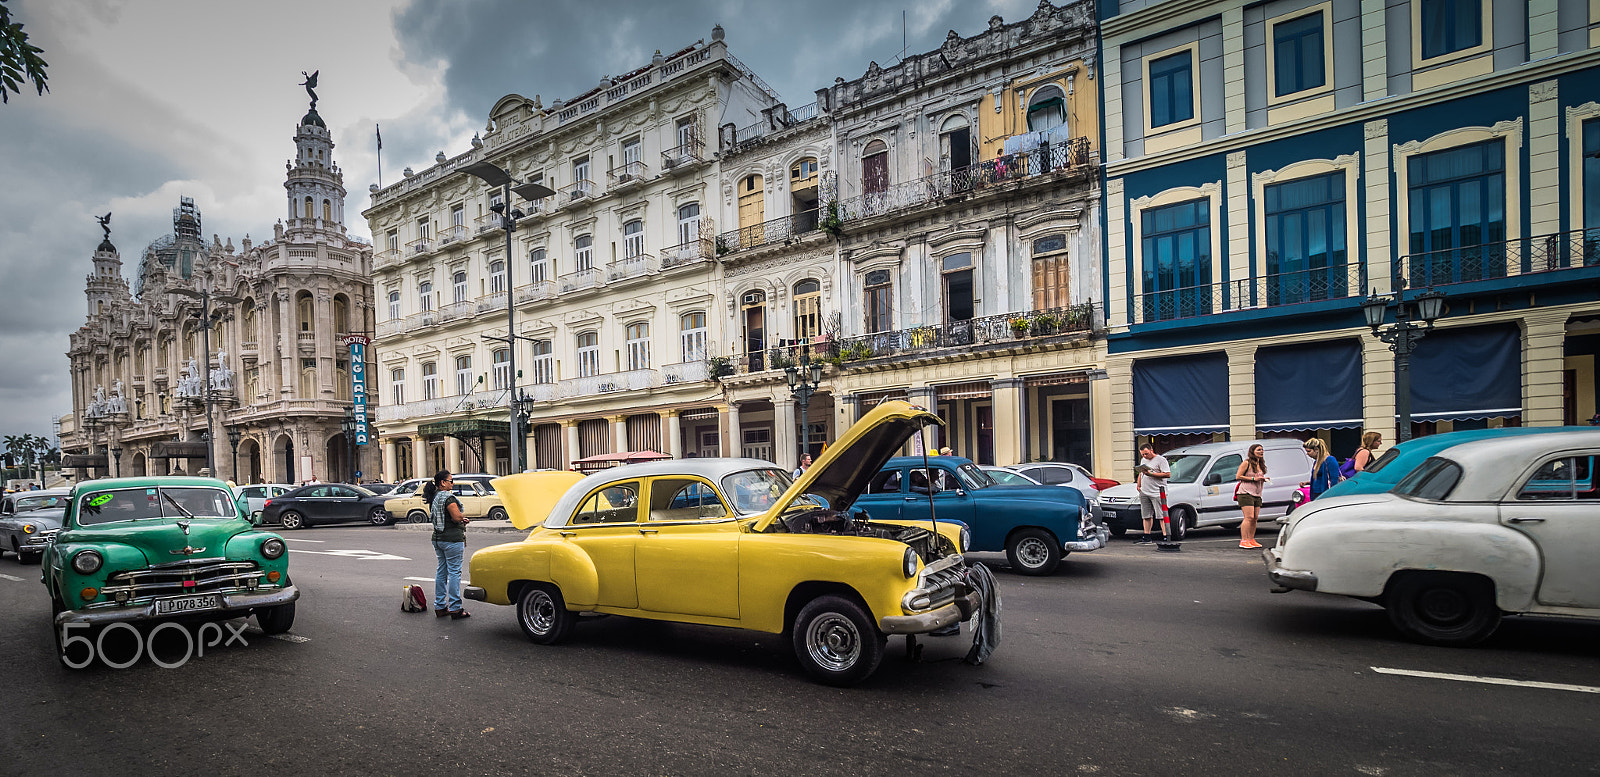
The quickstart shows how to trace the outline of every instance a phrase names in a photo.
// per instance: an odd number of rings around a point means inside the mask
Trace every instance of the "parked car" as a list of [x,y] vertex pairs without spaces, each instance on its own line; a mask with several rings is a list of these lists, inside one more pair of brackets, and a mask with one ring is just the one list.
[[1076,464],[1052,462],[1033,462],[1024,464],[1014,465],[1008,468],[1025,475],[1040,484],[1072,488],[1083,494],[1091,512],[1097,522],[1103,522],[1102,508],[1099,503],[1100,487],[1095,479],[1087,470]]
[[69,488],[8,493],[0,501],[0,557],[8,551],[14,554],[19,564],[39,560],[44,550],[61,527],[70,492]]
[[997,638],[998,597],[986,568],[967,564],[961,554],[962,528],[953,522],[903,524],[869,521],[852,507],[875,472],[924,425],[941,421],[901,400],[882,403],[849,429],[795,482],[773,463],[752,459],[696,458],[626,465],[584,476],[573,472],[522,473],[499,479],[496,484],[515,525],[533,530],[525,541],[483,548],[472,555],[467,598],[516,607],[518,624],[530,641],[550,645],[568,637],[580,613],[592,612],[738,628],[787,636],[804,670],[820,682],[844,686],[868,678],[880,663],[888,634],[928,634],[977,617],[981,633]]
[[1600,430],[1502,436],[1452,445],[1425,460],[1388,493],[1321,498],[1295,512],[1263,557],[1275,591],[1304,590],[1362,598],[1385,606],[1392,624],[1406,637],[1431,644],[1468,645],[1484,639],[1496,629],[1503,613],[1542,613],[1600,619],[1600,586],[1595,585],[1594,550],[1600,546],[1600,523],[1594,519],[1600,500]]
[[364,522],[379,526],[389,525],[395,522],[384,508],[385,497],[371,492],[360,486],[344,484],[311,484],[267,500],[261,514],[262,523],[268,525],[280,525],[289,531],[320,524]]
[[[931,517],[959,521],[971,528],[972,538],[968,551],[1005,551],[1013,569],[1027,575],[1047,575],[1055,572],[1062,558],[1072,551],[1089,552],[1105,546],[1109,531],[1095,519],[1083,494],[1076,489],[1051,486],[1000,486],[968,459],[951,456],[934,457],[906,456],[888,460],[855,503],[875,520],[928,521]],[[933,475],[930,489],[929,470]]]
[[395,490],[395,484],[381,483],[363,483],[362,486],[375,494],[382,495],[389,495]]
[[192,477],[145,477],[83,481],[72,489],[62,529],[45,551],[41,577],[52,599],[57,655],[67,665],[63,632],[71,626],[176,618],[229,619],[253,615],[264,633],[283,633],[292,627],[299,592],[290,579],[285,543],[278,535],[258,529],[240,513],[229,488],[219,480]]
[[1364,470],[1324,491],[1319,499],[1358,494],[1382,493],[1390,490],[1426,459],[1449,447],[1476,440],[1570,431],[1594,431],[1594,427],[1519,427],[1457,431],[1427,436],[1396,444],[1381,455]]
[[235,487],[236,498],[241,498],[245,501],[244,508],[247,517],[255,516],[262,511],[268,499],[281,496],[297,487],[285,484],[252,484]]
[[480,473],[453,474],[453,479],[455,483],[468,482],[468,481],[482,484],[488,493],[495,493],[496,490],[492,482],[500,476]]
[[1022,473],[1009,468],[991,465],[979,465],[979,469],[989,476],[997,485],[1006,486],[1016,485],[1031,486],[1041,485],[1038,481]]
[[[1263,445],[1270,482],[1265,484],[1260,519],[1266,521],[1288,514],[1294,506],[1293,498],[1299,483],[1310,479],[1311,460],[1304,452],[1301,441],[1292,439],[1272,439],[1202,444],[1184,447],[1165,453],[1172,475],[1167,482],[1167,504],[1175,538],[1181,539],[1192,529],[1209,526],[1237,527],[1242,521],[1242,514],[1234,497],[1237,470],[1251,445]],[[1142,531],[1143,525],[1136,482],[1120,485],[1101,492],[1100,502],[1113,536],[1122,536],[1129,530]]]
[[[454,492],[460,500],[463,515],[469,519],[485,518],[492,520],[506,520],[507,515],[499,495],[486,490],[481,483],[469,480],[454,481]],[[413,493],[405,495],[388,494],[384,502],[384,508],[392,522],[405,521],[416,523],[424,523],[430,521],[429,508],[423,497],[423,486],[419,486]]]

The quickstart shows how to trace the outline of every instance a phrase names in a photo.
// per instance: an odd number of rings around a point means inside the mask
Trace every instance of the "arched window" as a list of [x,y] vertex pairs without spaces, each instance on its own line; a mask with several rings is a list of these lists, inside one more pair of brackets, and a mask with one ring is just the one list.
[[388,312],[390,320],[397,320],[401,318],[401,296],[398,290],[389,292],[388,299]]
[[297,331],[304,333],[312,332],[314,327],[314,305],[312,295],[303,291],[297,298]]
[[541,340],[532,342],[532,370],[533,382],[537,384],[555,383],[555,373],[552,341],[546,340]]
[[455,378],[457,394],[463,396],[472,393],[473,387],[472,359],[469,354],[455,357]]
[[795,284],[793,291],[795,310],[795,337],[803,341],[807,341],[822,334],[821,329],[820,303],[821,295],[819,282],[813,279],[806,279]]
[[405,404],[405,370],[402,368],[396,368],[391,370],[390,374],[391,388],[391,395],[393,404],[398,406]]
[[623,228],[624,242],[624,257],[629,259],[641,256],[644,252],[644,228],[641,220],[634,220],[626,223]]
[[706,349],[707,337],[707,320],[706,313],[702,311],[696,311],[683,314],[680,318],[680,332],[682,361],[686,363],[704,361],[707,357]]
[[299,396],[303,399],[313,399],[317,397],[317,360],[313,358],[302,358],[299,374]]
[[468,290],[467,273],[464,271],[456,271],[452,276],[452,284],[453,302],[458,303],[467,301],[468,297]]
[[440,394],[440,386],[436,363],[432,362],[422,363],[423,387],[423,400],[429,400],[438,398]]
[[245,342],[256,342],[258,338],[257,329],[257,320],[254,300],[247,297],[241,305],[242,310],[241,319],[241,330],[240,339]]
[[680,246],[686,247],[697,242],[700,237],[700,225],[701,217],[699,203],[689,203],[678,207],[678,235]]
[[349,361],[341,359],[335,362],[335,398],[340,401],[350,401],[352,389],[350,374]]
[[493,390],[507,390],[511,385],[511,375],[509,349],[501,349],[493,350],[492,360]]
[[433,310],[433,290],[431,281],[423,281],[419,283],[419,310],[422,312],[428,312]]
[[940,133],[941,159],[945,170],[958,170],[971,166],[973,159],[973,147],[970,126],[967,118],[961,114],[955,114],[948,117],[941,126]]
[[750,174],[741,179],[737,186],[739,228],[743,231],[764,223],[764,209],[765,195],[763,177],[758,174]]
[[625,330],[628,366],[628,370],[641,370],[650,368],[651,362],[649,328],[648,322],[637,322],[626,326]]
[[506,266],[504,260],[497,260],[489,263],[489,293],[496,293],[504,292],[506,289]]
[[887,145],[881,140],[873,140],[865,148],[862,155],[862,192],[867,195],[881,195],[886,192],[889,186],[888,152]]
[[576,336],[576,347],[578,363],[578,377],[588,377],[600,374],[599,360],[598,336],[596,332],[586,332]]
[[304,197],[304,208],[302,214],[302,218],[309,220],[314,219],[314,199],[310,196]]
[[1029,132],[1049,130],[1066,124],[1066,113],[1063,93],[1059,86],[1049,85],[1034,91],[1028,100],[1027,123]]
[[591,235],[583,235],[576,238],[574,243],[575,251],[575,271],[581,272],[593,269],[593,261],[592,248],[593,240]]
[[350,333],[348,303],[348,299],[342,295],[335,295],[333,302],[334,328],[335,332],[342,335]]
[[543,283],[548,280],[547,255],[545,249],[541,247],[530,250],[529,256],[530,282],[536,284]]
[[332,218],[331,201],[325,198],[322,203],[323,207],[323,219],[325,223],[332,223]]
[[804,188],[813,183],[818,171],[818,163],[816,157],[807,157],[799,160],[790,167],[790,180],[792,189]]

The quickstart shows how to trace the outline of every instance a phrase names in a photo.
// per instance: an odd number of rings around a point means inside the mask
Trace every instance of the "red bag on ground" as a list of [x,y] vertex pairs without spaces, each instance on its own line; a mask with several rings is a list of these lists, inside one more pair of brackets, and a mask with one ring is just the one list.
[[409,613],[423,612],[427,610],[426,596],[422,588],[417,585],[409,585],[404,588],[401,610]]

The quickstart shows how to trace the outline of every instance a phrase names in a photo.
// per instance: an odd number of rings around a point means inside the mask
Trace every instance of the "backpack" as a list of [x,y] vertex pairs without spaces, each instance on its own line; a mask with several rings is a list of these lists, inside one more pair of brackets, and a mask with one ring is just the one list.
[[425,592],[419,585],[411,585],[403,587],[403,598],[400,611],[410,613],[423,612],[427,609]]

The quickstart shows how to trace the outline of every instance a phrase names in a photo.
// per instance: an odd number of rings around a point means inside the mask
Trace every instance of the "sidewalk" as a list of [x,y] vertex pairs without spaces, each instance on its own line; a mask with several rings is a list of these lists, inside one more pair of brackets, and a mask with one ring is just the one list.
[[[496,521],[479,519],[468,524],[466,531],[470,533],[478,532],[487,533],[511,533],[526,534],[527,530],[516,529],[509,520]],[[425,532],[432,532],[432,523],[416,523],[402,522],[394,524],[392,528],[402,531]]]

